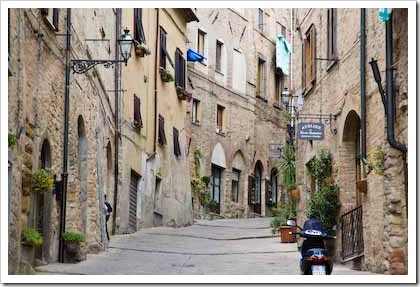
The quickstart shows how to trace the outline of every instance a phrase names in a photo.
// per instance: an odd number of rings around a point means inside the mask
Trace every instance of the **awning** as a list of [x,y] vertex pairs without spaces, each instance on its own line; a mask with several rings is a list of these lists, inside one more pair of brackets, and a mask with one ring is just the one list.
[[283,35],[280,34],[277,38],[276,41],[276,68],[281,70],[284,75],[288,75],[289,73],[289,65],[290,61],[291,47]]
[[191,49],[188,49],[187,52],[187,61],[196,62],[201,62],[205,59],[207,59],[204,56],[198,53]]

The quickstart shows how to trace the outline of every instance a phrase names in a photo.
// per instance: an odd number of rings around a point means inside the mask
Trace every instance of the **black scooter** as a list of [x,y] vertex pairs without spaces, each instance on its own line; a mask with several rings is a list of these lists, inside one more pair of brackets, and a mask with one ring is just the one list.
[[333,265],[332,261],[325,246],[324,240],[329,239],[334,239],[337,237],[328,235],[324,230],[322,222],[316,219],[309,219],[305,221],[303,228],[299,227],[294,220],[288,220],[287,223],[290,226],[295,226],[301,231],[295,232],[290,232],[290,234],[296,234],[306,239],[303,241],[301,252],[300,269],[302,275],[329,275],[332,273]]

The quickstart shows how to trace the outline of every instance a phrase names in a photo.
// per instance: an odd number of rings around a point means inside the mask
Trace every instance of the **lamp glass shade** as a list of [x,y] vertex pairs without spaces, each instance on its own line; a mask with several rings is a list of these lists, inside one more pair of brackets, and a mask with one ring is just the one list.
[[287,88],[284,88],[283,92],[281,94],[281,101],[284,106],[288,106],[289,105],[290,97],[290,93]]
[[131,55],[131,50],[133,39],[128,29],[125,29],[121,39],[119,42],[120,42],[120,46],[121,52],[123,59],[127,62]]

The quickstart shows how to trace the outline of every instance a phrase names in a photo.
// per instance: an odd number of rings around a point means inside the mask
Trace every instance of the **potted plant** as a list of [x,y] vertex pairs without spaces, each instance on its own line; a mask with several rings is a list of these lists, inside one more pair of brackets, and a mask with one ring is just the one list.
[[174,80],[174,78],[172,74],[168,71],[162,67],[161,68],[160,66],[159,71],[162,81],[167,82],[175,81]]
[[286,203],[282,204],[279,210],[276,210],[276,216],[274,216],[270,223],[272,234],[274,235],[278,233],[280,234],[280,238],[282,243],[296,243],[296,235],[290,234],[288,233],[296,231],[296,227],[287,225],[287,220],[292,218],[295,219],[296,217],[296,210],[295,206],[294,201],[289,199]]
[[31,179],[32,183],[31,186],[31,191],[37,193],[44,193],[52,191],[54,188],[54,176],[52,172],[52,171],[45,169],[42,168],[30,174]]
[[85,239],[83,235],[77,232],[67,231],[62,233],[62,239],[66,248],[67,252],[71,253],[75,253],[79,250],[80,244],[80,243],[85,241]]
[[22,258],[30,264],[33,265],[35,262],[35,249],[43,244],[43,238],[41,234],[34,228],[30,228],[22,232],[22,241],[21,239],[22,245]]
[[296,154],[294,148],[289,144],[287,143],[281,156],[280,169],[282,173],[284,184],[289,193],[292,198],[299,199],[300,197],[300,192],[297,187],[296,180]]
[[151,53],[149,49],[146,44],[147,43],[136,41],[138,40],[134,40],[135,44],[135,51],[136,55],[141,56],[139,57],[144,57],[146,55],[150,55]]
[[41,234],[34,228],[32,228],[22,232],[22,243],[27,245],[37,247],[37,246],[41,246],[43,243],[43,238]]

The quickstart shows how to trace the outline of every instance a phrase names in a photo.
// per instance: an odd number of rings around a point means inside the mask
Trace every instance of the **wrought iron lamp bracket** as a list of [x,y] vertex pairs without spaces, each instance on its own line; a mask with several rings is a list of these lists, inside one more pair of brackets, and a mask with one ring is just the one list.
[[85,73],[94,67],[99,64],[103,64],[105,68],[108,68],[113,67],[114,63],[127,62],[124,60],[71,60],[71,66],[73,70],[73,73],[81,74]]

